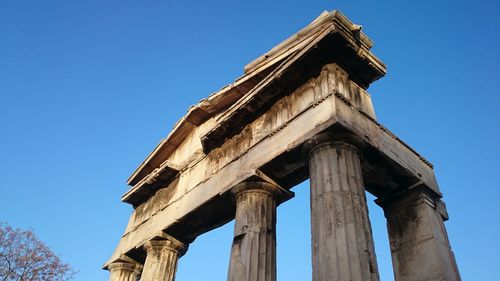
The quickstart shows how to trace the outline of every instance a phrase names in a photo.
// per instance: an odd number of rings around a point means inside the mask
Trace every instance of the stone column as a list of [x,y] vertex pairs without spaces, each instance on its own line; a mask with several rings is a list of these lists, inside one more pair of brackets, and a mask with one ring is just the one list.
[[137,273],[138,265],[134,263],[123,261],[117,261],[112,263],[108,266],[108,270],[110,271],[110,281],[136,281],[139,279]]
[[230,263],[228,275],[228,281],[276,281],[276,232],[275,228],[276,222],[276,199],[281,190],[274,186],[265,182],[244,182],[233,188],[232,192],[235,197],[236,205],[235,226],[233,243],[231,251]]
[[172,237],[164,240],[151,240],[146,242],[144,246],[147,252],[146,258],[141,279],[141,281],[171,281],[175,280],[175,276],[178,260],[185,252],[187,250],[187,246]]
[[368,217],[368,212],[358,149],[346,141],[341,140],[335,135],[324,133],[311,139],[306,145],[309,152],[309,160],[311,205],[313,281],[370,281],[379,280],[378,271],[370,223]]
[[377,200],[378,204],[383,207],[387,222],[395,279],[397,281],[454,281],[461,280],[453,253],[450,246],[444,223],[448,218],[444,203],[439,200],[440,194],[426,187],[419,187],[410,190],[399,196],[382,200]]

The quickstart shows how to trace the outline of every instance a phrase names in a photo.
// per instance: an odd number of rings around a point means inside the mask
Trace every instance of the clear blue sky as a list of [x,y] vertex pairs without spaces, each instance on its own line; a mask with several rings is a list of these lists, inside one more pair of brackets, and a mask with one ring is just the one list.
[[[376,42],[373,51],[388,65],[388,75],[370,87],[379,120],[433,163],[451,218],[446,224],[463,280],[499,280],[500,268],[500,5],[498,1],[242,1],[42,1],[0,0],[0,220],[22,228],[31,228],[57,253],[79,271],[76,281],[106,280],[109,274],[99,268],[113,251],[133,209],[119,200],[127,188],[125,180],[190,106],[241,75],[243,66],[310,22],[324,10],[338,9],[356,23],[363,24],[365,32]],[[296,198],[280,206],[278,213],[278,279],[290,281],[311,280],[308,181],[294,188]],[[199,237],[180,261],[177,280],[222,280],[226,278],[233,224],[228,225]],[[379,208],[370,204],[382,280],[393,280],[384,218]]]

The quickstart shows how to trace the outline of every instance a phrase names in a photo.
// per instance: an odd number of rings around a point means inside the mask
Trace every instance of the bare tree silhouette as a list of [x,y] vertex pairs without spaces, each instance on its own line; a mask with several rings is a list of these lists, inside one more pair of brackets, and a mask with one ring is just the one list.
[[45,244],[36,237],[32,230],[27,230],[15,229],[5,223],[0,223],[0,280],[5,281],[59,281],[72,279],[75,272],[68,264],[62,262],[59,257],[52,252]]

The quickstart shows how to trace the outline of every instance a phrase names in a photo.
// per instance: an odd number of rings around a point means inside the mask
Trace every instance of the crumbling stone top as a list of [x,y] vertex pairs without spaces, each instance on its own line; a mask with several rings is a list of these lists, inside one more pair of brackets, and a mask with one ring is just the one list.
[[133,187],[121,198],[128,203],[132,195],[140,191],[141,187],[155,177],[174,177],[181,168],[170,165],[167,160],[197,127],[212,119],[211,127],[201,138],[203,150],[206,154],[239,132],[245,125],[251,122],[283,96],[290,93],[303,82],[296,77],[307,79],[318,74],[321,65],[334,62],[345,68],[352,80],[365,89],[374,81],[385,75],[386,67],[376,56],[369,51],[373,43],[361,30],[361,26],[354,24],[338,11],[327,12],[325,11],[309,25],[245,66],[243,75],[230,84],[190,108],[185,116],[180,119],[167,137],[163,139],[130,177],[127,183]]

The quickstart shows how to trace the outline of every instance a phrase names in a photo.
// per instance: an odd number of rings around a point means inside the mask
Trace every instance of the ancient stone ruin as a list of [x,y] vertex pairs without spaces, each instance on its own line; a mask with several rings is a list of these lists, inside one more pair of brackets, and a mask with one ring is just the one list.
[[386,67],[370,50],[373,43],[361,30],[338,11],[323,13],[309,25],[244,67],[244,75],[191,108],[128,179],[131,189],[123,195],[122,201],[133,205],[134,211],[114,253],[103,267],[110,271],[112,281],[173,281],[178,261],[187,252],[189,243],[202,234],[235,219],[234,237],[229,264],[228,281],[276,281],[276,209],[278,205],[293,198],[292,187],[310,178],[313,281],[379,280],[371,228],[368,216],[365,190],[374,195],[386,215],[395,277],[396,281],[460,280],[454,256],[451,250],[444,224],[448,217],[431,164],[377,121],[370,95],[365,91],[371,83],[385,75]]

